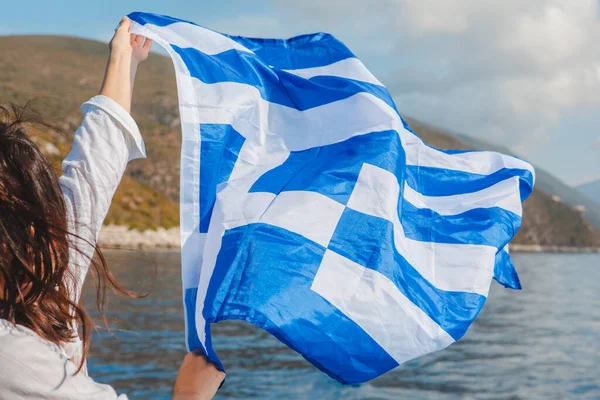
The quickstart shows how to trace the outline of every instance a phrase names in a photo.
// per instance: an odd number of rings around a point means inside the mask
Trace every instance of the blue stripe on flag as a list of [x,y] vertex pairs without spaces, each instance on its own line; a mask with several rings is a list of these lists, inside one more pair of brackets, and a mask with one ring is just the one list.
[[310,289],[326,249],[296,233],[269,225],[256,223],[226,231],[209,286],[205,303],[204,316],[208,323],[229,319],[241,319],[261,327],[298,352],[317,367],[342,383],[360,383],[371,379],[397,366],[397,362],[361,328],[321,296]]
[[208,84],[227,82],[233,82],[245,84],[256,88],[264,100],[303,111],[315,107],[345,99],[358,93],[369,93],[382,100],[395,109],[395,105],[387,90],[382,86],[350,79],[331,76],[318,76],[308,79],[280,70],[272,68],[260,58],[255,55],[242,51],[231,50],[215,55],[207,55],[195,49],[189,48],[185,49],[172,45],[171,47],[179,54],[192,76]]
[[316,67],[328,65],[346,59],[355,57],[353,53],[340,41],[336,39],[333,35],[326,33],[313,33],[298,36],[288,39],[273,39],[249,38],[238,36],[232,36],[228,35],[228,37],[252,51],[262,60],[268,65],[273,66],[278,69],[300,69]]
[[514,213],[498,207],[482,208],[473,209],[457,215],[443,216],[430,209],[417,208],[405,200],[402,205],[402,217],[401,221],[406,237],[417,241],[457,244],[489,245],[498,248],[502,248],[511,240],[521,224],[521,217]]
[[266,192],[276,194],[286,191],[313,191],[324,195],[343,204],[347,203],[356,183],[363,164],[367,163],[394,173],[402,183],[404,164],[404,153],[397,131],[381,131],[353,137],[343,142],[302,151],[292,152],[284,163],[262,175],[249,190],[249,192]]
[[478,191],[485,189],[497,183],[516,176],[520,178],[520,191],[521,201],[524,201],[531,193],[533,186],[533,174],[528,170],[503,168],[491,174],[487,175],[476,174],[467,172],[440,168],[410,165],[406,165],[406,181],[411,187],[420,193],[427,196],[447,196]]
[[200,127],[201,141],[200,168],[200,224],[199,228],[201,233],[207,233],[216,197],[216,189],[218,184],[226,182],[229,178],[233,169],[245,140],[231,125],[223,124],[202,124]]
[[437,288],[418,273],[397,251],[394,244],[394,236],[393,226],[391,222],[381,218],[367,215],[348,208],[343,213],[328,247],[331,250],[363,266],[377,271],[392,281],[404,295],[422,310],[455,340],[460,339],[479,312],[485,301],[485,297],[476,293],[443,291]]
[[[267,65],[280,69],[300,69],[324,66],[346,59],[355,57],[353,53],[340,41],[330,34],[319,32],[320,33],[307,34],[285,39],[250,38],[232,35],[222,34],[252,51]],[[150,24],[162,27],[179,22],[200,26],[194,22],[162,15],[149,13],[133,12],[127,16],[141,25]]]
[[187,340],[187,344],[189,351],[199,350],[218,366],[217,367],[222,371],[226,370],[214,351],[212,343],[212,339],[209,334],[206,337],[206,347],[203,346],[198,337],[196,323],[197,301],[197,296],[198,288],[196,287],[184,289],[184,305],[186,316]]
[[504,250],[500,250],[496,256],[494,272],[494,277],[496,281],[505,287],[513,289],[520,290],[521,288],[521,284],[516,270],[514,265],[511,260],[509,254]]

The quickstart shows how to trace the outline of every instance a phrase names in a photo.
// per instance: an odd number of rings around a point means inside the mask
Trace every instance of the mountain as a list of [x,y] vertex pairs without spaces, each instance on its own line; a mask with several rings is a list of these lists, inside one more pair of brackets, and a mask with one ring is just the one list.
[[600,204],[600,179],[584,184],[582,184],[576,187],[577,190],[582,193],[588,197],[597,204]]
[[[24,103],[34,98],[33,105],[52,118],[61,130],[35,133],[35,140],[57,166],[68,150],[73,133],[82,119],[78,109],[80,104],[97,93],[100,86],[108,52],[107,44],[77,38],[54,36],[0,36],[0,102]],[[180,124],[174,72],[170,59],[153,53],[148,60],[141,66],[136,80],[132,113],[146,141],[148,160],[134,160],[128,167],[127,175],[119,188],[106,221],[142,229],[175,226],[178,222]],[[524,205],[523,223],[514,242],[525,244],[578,246],[600,246],[600,237],[589,222],[600,225],[600,211],[580,199],[585,197],[538,168],[538,185]],[[446,149],[477,149],[487,147],[464,136],[452,135],[443,130],[409,119],[412,128],[431,146]],[[573,209],[574,205],[585,205],[585,213]]]

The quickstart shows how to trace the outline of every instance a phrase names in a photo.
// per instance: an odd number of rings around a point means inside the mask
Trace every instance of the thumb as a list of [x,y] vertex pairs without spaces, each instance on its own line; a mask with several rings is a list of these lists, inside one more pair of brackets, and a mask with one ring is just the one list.
[[124,16],[119,23],[119,24],[115,30],[116,31],[118,32],[121,31],[129,32],[131,21],[127,16]]

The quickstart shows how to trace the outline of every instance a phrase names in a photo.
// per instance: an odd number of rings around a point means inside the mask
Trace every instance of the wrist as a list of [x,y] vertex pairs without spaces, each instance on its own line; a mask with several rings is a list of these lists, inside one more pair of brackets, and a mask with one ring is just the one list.
[[137,69],[139,63],[133,55],[131,50],[119,50],[117,51],[111,51],[108,62],[108,68],[112,68],[120,70],[126,69],[134,75]]
[[122,59],[124,58],[128,59],[132,58],[132,49],[129,45],[129,47],[123,47],[121,46],[117,48],[111,46],[109,54],[109,59]]

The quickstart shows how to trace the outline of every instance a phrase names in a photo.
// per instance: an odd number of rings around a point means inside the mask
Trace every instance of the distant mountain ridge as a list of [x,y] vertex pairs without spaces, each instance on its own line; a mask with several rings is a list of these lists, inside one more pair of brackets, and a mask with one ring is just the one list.
[[[0,36],[0,102],[12,101],[22,104],[36,97],[41,99],[35,103],[55,119],[66,135],[56,132],[39,132],[35,138],[42,149],[58,166],[70,146],[70,140],[81,119],[78,109],[80,104],[95,94],[99,89],[108,53],[107,44],[84,39],[56,36]],[[136,81],[132,113],[145,139],[149,159],[133,161],[128,167],[127,175],[117,192],[106,223],[131,226],[140,229],[175,226],[178,222],[179,160],[181,136],[175,76],[171,60],[164,56],[153,54],[140,68]],[[541,169],[537,169],[537,182],[535,190],[525,203],[523,223],[515,239],[516,243],[525,244],[584,247],[589,246],[600,246],[600,236],[590,223],[600,228],[600,207],[590,200]],[[445,131],[408,118],[409,125],[429,144],[442,149],[496,149],[506,153],[510,151],[463,136],[454,136]],[[578,204],[586,208],[585,212],[575,210]]]
[[585,195],[597,204],[600,205],[600,179],[594,181],[583,184],[577,186],[576,189]]

